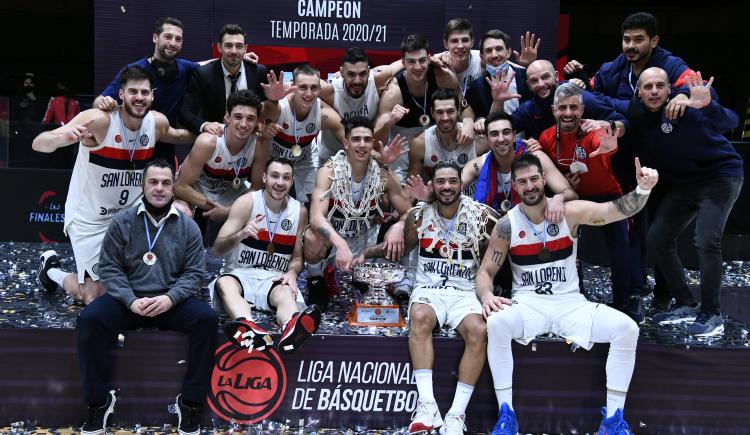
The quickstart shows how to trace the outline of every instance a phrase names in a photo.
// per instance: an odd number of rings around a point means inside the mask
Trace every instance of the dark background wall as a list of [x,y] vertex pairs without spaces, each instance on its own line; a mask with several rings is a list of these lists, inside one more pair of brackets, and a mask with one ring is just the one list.
[[[608,1],[562,0],[560,4],[560,14],[570,14],[570,27],[568,55],[589,65],[593,73],[600,64],[613,58],[620,52],[620,25],[623,17],[642,9],[654,13],[660,20],[661,45],[685,59],[693,68],[701,71],[705,76],[716,75],[715,85],[721,96],[722,103],[734,109],[744,119],[750,87],[748,83],[748,16],[748,6],[741,1],[718,0],[694,6],[692,2],[674,1],[612,0]],[[67,78],[77,92],[91,94],[102,91],[94,88],[94,0],[5,0],[0,3],[0,61],[0,93],[7,94],[16,91],[24,72],[36,73],[37,88],[43,93],[60,77]],[[112,34],[131,33],[130,29],[114,24]],[[460,9],[459,2],[451,2],[449,10]],[[501,6],[499,2],[497,7],[512,7],[512,2]],[[180,17],[180,11],[175,11],[174,15]]]

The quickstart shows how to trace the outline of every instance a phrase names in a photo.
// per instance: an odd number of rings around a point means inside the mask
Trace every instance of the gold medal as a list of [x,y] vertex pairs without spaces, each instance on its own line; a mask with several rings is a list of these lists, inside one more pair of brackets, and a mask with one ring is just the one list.
[[232,187],[236,190],[237,190],[241,187],[242,183],[240,178],[239,177],[235,177],[232,182]]
[[144,254],[142,258],[144,263],[149,266],[151,266],[155,264],[157,260],[156,256],[153,252],[149,251]]
[[274,255],[275,251],[275,247],[273,243],[274,242],[270,242],[267,246],[267,253],[271,255]]
[[550,260],[551,256],[551,251],[545,246],[543,247],[542,247],[537,256],[540,261],[546,262]]
[[430,117],[426,114],[424,114],[420,116],[419,121],[420,125],[424,127],[428,126],[430,123]]
[[443,244],[440,249],[440,254],[445,258],[449,258],[449,245],[447,244]]
[[294,157],[299,157],[302,153],[302,147],[296,144],[291,148],[291,152]]
[[461,101],[461,106],[462,108],[466,108],[468,107],[468,103],[467,99],[463,98]]

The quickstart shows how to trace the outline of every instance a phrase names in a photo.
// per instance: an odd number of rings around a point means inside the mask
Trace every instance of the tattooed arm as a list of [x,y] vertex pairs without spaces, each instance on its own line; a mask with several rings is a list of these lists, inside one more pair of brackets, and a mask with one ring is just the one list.
[[503,309],[503,305],[508,305],[512,302],[505,298],[500,297],[493,295],[493,279],[505,260],[509,252],[511,236],[511,225],[510,220],[507,215],[499,220],[495,226],[495,230],[492,233],[489,244],[484,256],[476,278],[476,295],[483,307],[483,313],[485,318],[495,311]]
[[654,169],[641,166],[637,156],[635,160],[636,169],[637,189],[621,197],[606,203],[595,203],[587,201],[573,201],[566,204],[566,218],[572,232],[574,235],[578,225],[594,225],[599,226],[625,219],[638,213],[646,204],[652,187],[656,185],[658,178],[658,172]]

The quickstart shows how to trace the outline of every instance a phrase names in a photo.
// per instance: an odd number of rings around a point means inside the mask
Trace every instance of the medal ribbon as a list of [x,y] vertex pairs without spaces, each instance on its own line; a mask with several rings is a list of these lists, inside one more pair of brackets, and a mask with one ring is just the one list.
[[521,208],[521,212],[525,219],[529,227],[532,231],[535,236],[540,240],[546,249],[546,240],[547,232],[546,234],[547,227],[547,223],[546,216],[543,222],[543,228],[541,232],[537,232],[533,223],[529,219],[525,212]]
[[[244,144],[240,158],[232,162],[231,161],[233,171],[234,171],[236,178],[240,179],[239,178],[240,173],[243,160],[245,159],[249,151],[250,146],[249,148],[248,144],[250,140]],[[228,152],[229,146],[227,142],[227,134],[228,130],[225,125],[224,132],[224,138],[226,146]]]
[[[135,150],[136,150],[138,141],[140,137],[140,133],[143,126],[143,121],[136,132],[135,137],[132,145],[128,150],[130,161],[132,163],[134,158]],[[120,125],[122,133],[124,137],[126,148],[130,140],[128,134],[128,130],[125,125],[124,120],[121,113],[119,117],[120,119]]]
[[147,222],[146,213],[144,213],[143,217],[144,221],[144,225],[146,232],[148,244],[148,252],[152,252],[154,246],[162,230],[165,226],[166,225],[161,225],[158,230],[152,242],[152,240],[151,240],[149,227]]
[[410,96],[416,105],[421,109],[422,109],[424,115],[427,115],[427,97],[429,89],[429,80],[426,81],[425,86],[426,86],[424,95],[423,99],[423,103],[421,106],[418,102],[411,91],[409,85],[408,80],[404,80],[406,81],[407,88],[409,91]]
[[282,216],[286,208],[286,207],[282,208],[279,213],[273,231],[271,231],[271,223],[267,206],[265,199],[265,192],[263,192],[262,195],[265,214],[266,228],[269,233],[269,243],[272,244],[274,236],[277,232],[278,226],[282,219]]

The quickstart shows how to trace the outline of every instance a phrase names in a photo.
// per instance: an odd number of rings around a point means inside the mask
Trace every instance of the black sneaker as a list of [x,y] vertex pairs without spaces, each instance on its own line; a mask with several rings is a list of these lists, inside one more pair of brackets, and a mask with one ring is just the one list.
[[301,345],[309,336],[317,331],[321,318],[321,310],[317,305],[313,304],[305,308],[302,312],[295,313],[287,323],[278,344],[279,350],[285,353],[292,353],[297,350]]
[[181,394],[177,396],[175,409],[178,417],[178,431],[179,435],[200,435],[200,430],[199,420],[200,408],[189,406],[182,401]]
[[688,326],[688,333],[692,335],[701,336],[712,336],[722,334],[724,331],[724,321],[721,314],[713,314],[700,312],[693,323]]
[[105,433],[107,429],[107,419],[114,411],[114,407],[117,399],[115,390],[109,390],[105,403],[100,406],[88,406],[88,416],[81,428],[81,435],[101,435]]
[[624,308],[624,313],[626,314],[638,324],[643,324],[645,321],[645,315],[643,303],[641,297],[636,295],[630,297]]
[[699,306],[675,305],[668,311],[654,315],[652,319],[654,324],[676,324],[690,321],[691,322],[695,320],[699,311]]
[[53,292],[58,289],[58,284],[48,277],[47,271],[52,268],[62,268],[56,251],[52,250],[46,250],[40,257],[40,264],[37,275],[37,281],[40,286],[45,289],[46,292]]
[[317,305],[322,311],[326,311],[328,307],[330,299],[328,293],[329,293],[328,286],[324,277],[322,276],[308,276],[307,284],[308,298],[308,303],[311,305]]

